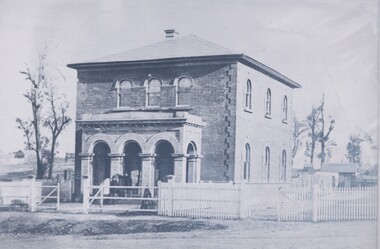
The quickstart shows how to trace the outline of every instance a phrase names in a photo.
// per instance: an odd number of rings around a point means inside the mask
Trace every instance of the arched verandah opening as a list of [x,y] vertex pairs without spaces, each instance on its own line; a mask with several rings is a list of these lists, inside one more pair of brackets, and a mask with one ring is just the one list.
[[159,141],[156,145],[155,152],[156,156],[155,161],[155,172],[154,183],[156,186],[158,181],[167,182],[167,176],[170,175],[174,175],[174,160],[172,155],[170,154],[174,153],[174,149],[172,145],[168,141],[162,140],[164,141]]
[[186,168],[186,182],[195,182],[197,178],[196,161],[196,147],[194,143],[189,143],[188,147],[187,148]]
[[138,143],[133,141],[134,142],[128,142],[124,147],[124,164],[123,171],[126,182],[124,182],[124,185],[131,186],[141,186],[142,179],[142,167],[141,158],[138,154],[142,152],[141,148]]
[[99,142],[94,146],[93,150],[94,158],[93,156],[92,181],[92,185],[97,186],[103,183],[105,179],[110,178],[110,165],[111,163],[110,158],[108,155],[110,152],[110,147],[104,142]]

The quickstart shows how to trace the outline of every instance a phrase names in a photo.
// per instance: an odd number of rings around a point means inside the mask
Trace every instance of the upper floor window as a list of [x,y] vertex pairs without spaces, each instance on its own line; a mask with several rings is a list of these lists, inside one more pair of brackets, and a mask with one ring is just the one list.
[[190,88],[193,84],[192,79],[187,76],[183,76],[178,79],[176,93],[176,105],[186,105],[190,103],[189,98],[188,100],[189,94],[189,90]]
[[250,147],[248,143],[245,146],[245,157],[243,171],[243,179],[249,181],[250,177]]
[[115,85],[116,95],[117,103],[117,107],[121,107],[126,105],[126,102],[124,96],[126,94],[126,90],[127,91],[133,87],[133,82],[129,80],[120,80],[122,81],[117,81]]
[[286,179],[286,167],[287,169],[286,160],[287,162],[286,151],[284,150],[283,149],[281,157],[280,170],[280,181],[284,181],[285,183]]
[[265,115],[266,117],[270,117],[271,115],[271,91],[268,87],[266,95],[265,110]]
[[269,147],[266,147],[265,150],[264,161],[263,170],[262,174],[263,180],[269,182],[270,180],[270,151]]
[[245,98],[245,109],[251,109],[251,104],[252,88],[251,82],[252,81],[248,80],[246,85]]
[[288,119],[288,100],[286,95],[285,94],[283,101],[283,111],[282,109],[283,116],[283,120],[285,123]]
[[159,106],[161,101],[161,81],[155,78],[148,80],[147,99],[147,106]]

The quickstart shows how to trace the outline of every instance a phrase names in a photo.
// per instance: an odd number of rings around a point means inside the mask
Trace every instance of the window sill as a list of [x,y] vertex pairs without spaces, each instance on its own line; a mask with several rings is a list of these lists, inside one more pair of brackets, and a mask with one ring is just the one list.
[[266,114],[265,117],[265,118],[270,119],[272,119],[271,115]]
[[288,124],[288,120],[283,119],[282,122],[282,123],[287,124]]
[[253,113],[252,109],[244,108],[244,111],[249,113]]
[[117,107],[112,109],[111,112],[124,112],[143,111],[189,111],[193,109],[193,107],[189,106],[184,106],[166,107],[155,106],[139,107],[134,108],[132,107],[126,107],[122,106],[124,107]]

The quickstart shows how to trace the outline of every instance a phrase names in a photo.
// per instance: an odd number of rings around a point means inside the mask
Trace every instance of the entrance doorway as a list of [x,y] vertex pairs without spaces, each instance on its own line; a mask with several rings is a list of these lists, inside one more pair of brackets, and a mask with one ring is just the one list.
[[139,155],[142,151],[141,148],[138,143],[134,142],[129,142],[125,145],[124,150],[124,178],[125,180],[124,185],[129,186],[141,186],[141,179],[142,175],[141,168],[141,159]]
[[173,158],[171,154],[175,152],[172,146],[169,142],[165,141],[161,141],[157,143],[155,151],[156,155],[155,162],[155,184],[156,186],[158,181],[167,182],[167,176],[170,175],[174,175],[174,162]]
[[110,158],[107,153],[110,153],[110,149],[108,145],[104,142],[100,142],[95,145],[93,151],[94,155],[93,160],[93,162],[92,185],[99,186],[106,178],[110,178]]

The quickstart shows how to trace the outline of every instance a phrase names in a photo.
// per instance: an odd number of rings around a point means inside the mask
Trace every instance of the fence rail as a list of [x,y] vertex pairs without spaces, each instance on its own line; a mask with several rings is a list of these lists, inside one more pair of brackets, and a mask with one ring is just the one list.
[[315,185],[312,187],[300,187],[294,186],[280,189],[279,198],[279,212],[278,219],[281,221],[329,221],[352,220],[373,220],[377,219],[377,187],[338,188],[326,187],[322,187]]
[[26,181],[0,182],[0,207],[12,209],[17,208],[27,209],[32,212],[43,210],[59,210],[60,188],[59,182],[57,185],[47,185],[43,182],[37,181],[35,179],[31,179]]
[[125,186],[104,186],[106,185],[94,186],[88,185],[84,188],[83,197],[83,213],[95,211],[105,212],[110,211],[136,211],[157,213],[158,209],[158,187]]

